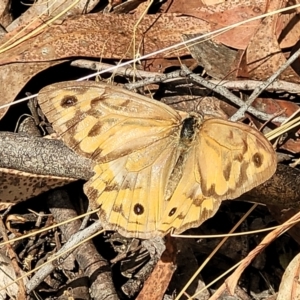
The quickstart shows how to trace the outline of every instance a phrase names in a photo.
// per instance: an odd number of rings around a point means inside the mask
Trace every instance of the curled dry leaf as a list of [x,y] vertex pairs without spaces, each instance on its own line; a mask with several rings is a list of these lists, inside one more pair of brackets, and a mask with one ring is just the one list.
[[300,299],[300,284],[299,280],[300,274],[300,254],[299,254],[294,257],[294,258],[290,263],[286,269],[282,278],[277,297],[277,300],[293,300]]
[[[257,16],[265,13],[267,1],[261,0],[222,1],[222,3],[217,3],[213,5],[201,5],[199,1],[189,1],[189,5],[184,4],[185,0],[173,0],[167,12],[179,13],[179,12],[199,18],[208,22],[210,27],[209,32],[220,29]],[[215,42],[223,44],[236,49],[245,49],[247,46],[251,38],[255,33],[261,21],[260,20],[256,20],[217,35],[213,38]]]

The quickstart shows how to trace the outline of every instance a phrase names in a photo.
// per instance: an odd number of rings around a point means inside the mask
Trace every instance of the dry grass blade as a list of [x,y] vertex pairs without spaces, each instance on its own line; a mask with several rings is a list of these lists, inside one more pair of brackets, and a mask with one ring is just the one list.
[[245,259],[240,263],[238,267],[221,286],[214,294],[209,300],[217,300],[228,287],[229,291],[233,295],[238,280],[245,269],[259,253],[260,253],[273,241],[288,230],[294,225],[296,221],[300,221],[300,212],[299,212],[278,228],[273,231],[266,236],[255,249],[251,251]]
[[[230,237],[225,237],[218,245],[214,250],[207,258],[202,264],[194,275],[180,292],[177,296],[175,300],[179,300],[193,280],[195,280],[195,279],[203,269],[205,266],[209,261],[222,246],[227,240]],[[229,234],[235,231],[240,225],[247,217],[257,206],[257,204],[254,204],[249,210],[236,224],[230,231]],[[199,293],[201,292],[200,290]]]

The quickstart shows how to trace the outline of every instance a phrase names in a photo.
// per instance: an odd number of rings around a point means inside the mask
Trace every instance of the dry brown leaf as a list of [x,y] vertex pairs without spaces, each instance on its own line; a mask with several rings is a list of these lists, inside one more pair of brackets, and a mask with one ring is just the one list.
[[[192,57],[197,61],[198,65],[202,66],[205,70],[208,75],[215,79],[220,79],[229,78],[230,76],[232,66],[236,58],[237,51],[230,48],[221,44],[217,44],[212,40],[206,40],[200,43],[192,43],[192,46],[188,46],[190,50]],[[195,37],[197,35],[183,35],[184,40],[188,41],[190,39]]]
[[[263,0],[254,0],[226,1],[213,5],[206,6],[200,3],[200,1],[189,1],[189,5],[186,5],[184,0],[174,0],[170,6],[167,12],[182,13],[203,19],[209,23],[210,27],[208,31],[212,32],[213,31],[260,15],[265,13],[267,1]],[[245,49],[247,46],[251,37],[256,31],[261,21],[257,20],[258,21],[252,21],[242,26],[237,27],[217,36],[213,37],[214,41],[218,43],[222,43],[235,49]]]
[[75,179],[65,177],[49,176],[33,174],[16,170],[0,168],[0,210],[6,209],[8,207],[17,203],[38,195],[51,189],[65,185],[71,182],[75,181]]
[[[0,72],[1,84],[6,87],[1,91],[0,105],[11,103],[19,93],[26,83],[33,77],[38,73],[52,66],[62,63],[64,61],[49,61],[51,62],[27,63],[16,63],[0,66]],[[0,120],[4,116],[9,107],[0,109]]]
[[18,41],[23,37],[30,33],[37,28],[43,24],[47,20],[45,17],[41,17],[34,20],[29,24],[28,23],[27,27],[21,26],[17,28],[17,29],[7,33],[0,41],[0,50],[1,56],[8,46],[16,46],[11,44]]
[[278,21],[276,25],[276,35],[278,38],[279,44],[281,49],[293,47],[297,42],[298,44],[300,33],[300,19],[299,15],[295,12],[290,12],[292,13],[287,13],[279,15]]
[[1,1],[0,2],[0,24],[5,28],[12,22],[12,18],[13,18],[12,14],[10,11],[11,1],[9,0],[3,0]]
[[[59,59],[69,57],[80,56],[122,59],[133,59],[133,52],[132,46],[133,28],[137,21],[132,15],[96,14],[89,14],[66,20],[61,24],[53,24],[41,33],[2,54],[0,60],[0,64],[4,64],[14,62],[46,61]],[[136,46],[135,53],[141,55],[151,53],[182,41],[182,34],[197,33],[202,33],[207,31],[207,23],[197,18],[172,14],[164,14],[162,15],[148,15],[144,17],[138,28],[136,38]],[[160,57],[174,57],[189,54],[188,49],[183,48],[175,53],[161,55]]]
[[[292,116],[295,112],[299,110],[299,106],[295,103],[290,101],[274,99],[270,98],[257,98],[253,104],[254,107],[261,111],[271,115],[274,114],[280,114],[281,116],[288,117]],[[286,150],[292,153],[300,153],[300,142],[299,138],[300,130],[296,131],[291,131],[288,139],[284,140],[284,143],[279,145],[280,149]],[[281,124],[277,124],[278,126]]]
[[[265,6],[262,2],[260,6],[240,6],[220,12],[216,12],[212,14],[207,14],[206,20],[210,19],[211,31],[217,30],[226,27],[246,20],[260,15],[264,13],[265,9]],[[255,20],[227,31],[221,34],[219,34],[213,37],[214,41],[221,43],[235,49],[245,49],[247,46],[251,38],[256,31],[258,27],[262,20]]]
[[[283,65],[286,61],[286,60],[280,48],[276,35],[276,26],[278,18],[278,14],[272,16],[266,17],[256,33],[252,38],[246,51],[246,58],[249,77],[252,79],[265,80],[277,71],[279,67]],[[280,76],[280,79],[295,83],[300,82],[300,78],[296,72],[289,66]],[[270,12],[283,6],[283,0],[272,1],[272,7],[269,8]]]
[[168,235],[166,238],[166,249],[163,253],[160,260],[159,260],[149,278],[145,281],[144,286],[142,290],[137,297],[136,300],[148,299],[155,300],[163,299],[164,294],[168,287],[172,277],[176,269],[175,265],[176,255],[176,249],[175,242],[174,238],[173,238]]
[[299,254],[294,257],[294,258],[289,264],[285,271],[283,276],[282,278],[277,297],[277,300],[299,300],[300,298],[300,283],[299,279],[300,275],[300,254]]

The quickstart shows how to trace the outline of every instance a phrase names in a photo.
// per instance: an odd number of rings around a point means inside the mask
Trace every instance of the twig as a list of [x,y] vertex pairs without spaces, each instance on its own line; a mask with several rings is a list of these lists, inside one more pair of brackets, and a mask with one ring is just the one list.
[[[90,289],[94,299],[106,299],[117,300],[116,292],[112,281],[110,269],[108,263],[98,252],[91,240],[78,246],[72,253],[72,254],[78,263],[85,276],[87,276],[90,280]],[[69,219],[77,217],[77,214],[68,195],[64,190],[60,189],[61,190],[55,190],[48,194],[47,204],[57,223],[63,222]],[[66,240],[70,239],[73,235],[77,233],[82,222],[78,219],[60,226],[62,232]],[[61,265],[62,258],[60,257],[58,261]]]
[[[90,236],[97,232],[101,230],[102,228],[100,221],[97,221],[91,225],[87,228],[77,233],[70,237],[70,239],[62,246],[60,250],[56,252],[56,256],[58,256],[62,253],[64,253],[69,249],[77,245],[81,242],[88,236]],[[39,269],[26,285],[27,290],[30,292],[38,286],[39,282],[43,281],[43,279],[51,273],[55,268],[54,264],[46,264],[45,266]],[[68,253],[61,256],[63,260],[64,259],[69,255],[69,251]]]
[[[243,101],[228,90],[222,86],[212,84],[196,74],[195,74],[189,70],[186,66],[182,65],[182,69],[186,76],[195,82],[206,87],[207,88],[225,97],[232,102],[237,105],[241,107],[245,104],[244,103]],[[258,118],[265,121],[269,120],[272,118],[274,118],[274,120],[272,121],[281,123],[285,121],[287,119],[283,117],[276,117],[275,119],[274,116],[275,115],[270,115],[259,111],[251,106],[246,109],[252,114]]]
[[[228,89],[242,90],[247,91],[253,90],[257,88],[257,86],[261,84],[261,81],[251,80],[209,80],[209,82],[215,85],[220,85]],[[268,86],[266,87],[266,91],[267,91],[274,92],[272,91],[286,92],[292,94],[300,94],[300,88],[299,84],[294,83],[281,80],[276,80],[278,81],[273,82]]]
[[[163,74],[156,72],[151,72],[140,70],[134,70],[130,65],[128,66],[119,67],[115,70],[111,70],[107,73],[113,73],[116,75],[120,75],[126,77],[133,77],[137,76],[141,78],[147,78],[156,76],[160,76]],[[96,71],[102,71],[115,66],[110,64],[83,59],[79,59],[72,62],[71,61],[71,66],[88,69]]]
[[[166,74],[162,74],[157,72],[152,72],[140,70],[135,70],[129,66],[119,67],[115,70],[108,70],[107,74],[108,73],[114,73],[114,74],[126,77],[132,77],[137,76],[141,78],[147,78],[162,77],[158,82],[169,82],[171,81],[175,83],[183,81],[185,77],[182,77],[180,72],[176,71],[172,72],[171,79],[165,79]],[[251,80],[216,80],[212,79],[207,81],[215,85],[220,85],[228,89],[243,90],[249,91],[250,90],[254,90],[257,86],[261,84],[261,81]],[[300,94],[300,88],[299,84],[294,83],[281,80],[276,81],[271,83],[266,89],[268,91],[282,91],[293,94]],[[114,67],[113,65],[101,62],[97,62],[90,60],[83,59],[79,59],[71,62],[71,66],[88,69],[96,71],[102,71],[108,68]],[[132,89],[137,88],[144,86],[143,81],[138,81],[134,83],[133,88],[127,86],[128,89]]]
[[239,119],[243,118],[245,113],[256,98],[273,82],[274,82],[277,77],[289,66],[299,57],[300,53],[300,48],[279,68],[271,77],[270,75],[269,79],[263,82],[258,86],[257,86],[248,99],[240,108],[230,119],[233,121],[237,121]]
[[179,79],[183,77],[184,75],[182,71],[180,70],[178,70],[173,72],[165,74],[161,74],[151,78],[149,78],[135,82],[124,84],[124,87],[128,89],[129,90],[136,89],[142,87],[146,85],[155,83],[166,82],[170,80]]
[[42,175],[49,175],[82,179],[88,179],[93,175],[92,168],[92,162],[88,159],[77,155],[71,150],[63,145],[62,141],[29,136],[24,134],[16,134],[8,132],[0,132],[0,168],[7,168]]

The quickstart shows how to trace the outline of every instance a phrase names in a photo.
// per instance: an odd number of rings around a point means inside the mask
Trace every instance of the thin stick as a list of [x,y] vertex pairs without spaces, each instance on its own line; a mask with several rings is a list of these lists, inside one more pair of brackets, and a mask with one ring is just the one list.
[[243,118],[245,113],[253,102],[271,83],[275,81],[280,74],[297,59],[300,55],[300,47],[279,69],[271,76],[264,82],[263,82],[258,86],[257,86],[248,99],[240,108],[229,120],[236,121],[240,119]]

